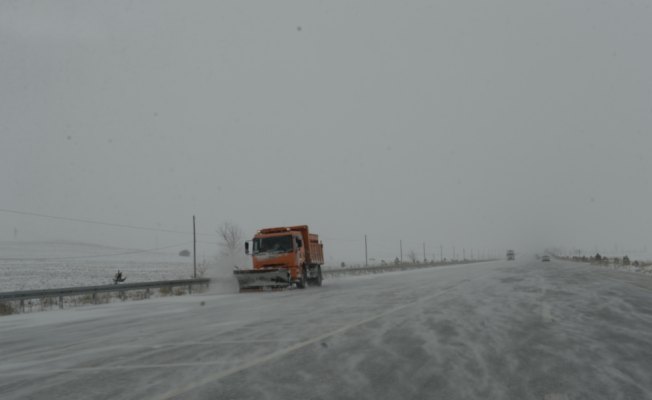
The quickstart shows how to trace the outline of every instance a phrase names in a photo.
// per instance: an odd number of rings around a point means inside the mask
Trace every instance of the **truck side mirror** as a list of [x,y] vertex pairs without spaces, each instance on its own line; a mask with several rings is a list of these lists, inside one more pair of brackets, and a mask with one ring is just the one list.
[[248,256],[249,252],[249,243],[247,242],[245,242],[245,254],[247,254]]
[[302,246],[302,240],[297,238],[296,241],[298,249],[299,248],[303,247]]

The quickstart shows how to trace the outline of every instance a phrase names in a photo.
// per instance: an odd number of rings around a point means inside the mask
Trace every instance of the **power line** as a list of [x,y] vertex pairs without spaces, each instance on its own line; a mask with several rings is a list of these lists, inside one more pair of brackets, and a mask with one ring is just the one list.
[[[139,230],[160,232],[180,234],[190,235],[194,232],[186,231],[182,231],[158,228],[147,227],[113,223],[106,222],[87,219],[67,217],[56,216],[38,213],[6,209],[0,208],[0,212],[22,215],[31,216],[61,220],[91,224],[109,226]],[[216,234],[198,233],[196,235],[215,237],[220,237]]]

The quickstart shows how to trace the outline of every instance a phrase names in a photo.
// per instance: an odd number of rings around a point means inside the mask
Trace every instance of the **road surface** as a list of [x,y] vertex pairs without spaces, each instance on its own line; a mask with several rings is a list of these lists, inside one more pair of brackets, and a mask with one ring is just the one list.
[[553,260],[549,263],[524,258],[513,260],[327,280],[322,288],[269,293],[225,294],[213,293],[0,317],[0,399],[17,399],[497,399],[652,399],[652,277]]

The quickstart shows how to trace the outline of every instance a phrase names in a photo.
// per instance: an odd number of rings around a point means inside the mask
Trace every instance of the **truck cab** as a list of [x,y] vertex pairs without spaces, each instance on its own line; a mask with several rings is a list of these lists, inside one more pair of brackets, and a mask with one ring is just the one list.
[[291,272],[293,278],[297,279],[297,268],[305,263],[305,253],[302,241],[301,235],[295,232],[284,232],[280,233],[257,234],[253,239],[251,255],[254,269],[269,268],[288,268]]

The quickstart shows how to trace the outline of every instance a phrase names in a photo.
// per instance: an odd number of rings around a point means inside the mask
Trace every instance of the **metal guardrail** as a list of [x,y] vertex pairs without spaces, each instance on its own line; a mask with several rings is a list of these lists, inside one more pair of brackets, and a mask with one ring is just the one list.
[[192,287],[196,285],[209,285],[211,279],[205,278],[195,279],[131,283],[124,283],[108,285],[47,289],[5,292],[0,293],[0,303],[7,302],[20,302],[20,309],[24,308],[24,300],[41,299],[58,298],[59,307],[63,308],[63,297],[90,295],[93,303],[97,301],[97,293],[118,292],[123,294],[128,291],[141,290],[146,290],[146,297],[149,297],[149,290],[155,288],[167,288],[171,289],[177,287],[187,287],[189,293],[192,293]]
[[353,267],[335,268],[323,269],[322,272],[324,276],[335,276],[353,274],[351,275],[370,273],[378,273],[396,271],[402,271],[416,269],[431,268],[455,265],[470,264],[491,261],[494,259],[490,259],[488,260],[471,260],[447,262],[437,262],[433,264],[410,264],[388,265],[361,267]]

